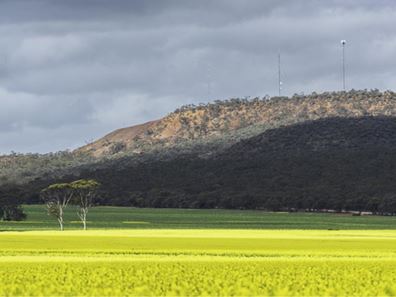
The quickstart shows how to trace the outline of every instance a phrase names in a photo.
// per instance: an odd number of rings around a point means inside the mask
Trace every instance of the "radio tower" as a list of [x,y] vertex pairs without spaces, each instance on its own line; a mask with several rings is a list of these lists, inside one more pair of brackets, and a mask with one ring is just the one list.
[[344,92],[346,90],[346,86],[345,69],[345,50],[346,40],[341,40],[342,50],[342,76],[343,88]]
[[207,98],[208,96],[207,100],[210,101],[212,93],[212,70],[211,65],[209,62],[207,65]]

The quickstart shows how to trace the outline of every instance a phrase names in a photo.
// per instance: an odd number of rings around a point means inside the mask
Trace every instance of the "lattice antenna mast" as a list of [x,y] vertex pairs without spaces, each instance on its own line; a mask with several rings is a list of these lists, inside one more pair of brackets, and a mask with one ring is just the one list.
[[345,58],[345,52],[346,40],[341,40],[342,52],[342,79],[343,89],[345,92],[346,88],[346,75]]
[[212,88],[212,71],[211,66],[208,62],[207,69],[207,96],[208,102],[211,98]]

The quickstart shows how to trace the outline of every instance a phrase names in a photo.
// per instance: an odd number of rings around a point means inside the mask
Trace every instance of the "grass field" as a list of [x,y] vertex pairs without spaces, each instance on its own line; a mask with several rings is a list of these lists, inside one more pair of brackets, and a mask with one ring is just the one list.
[[[257,211],[183,210],[112,208],[97,208],[91,212],[90,223],[91,231],[76,230],[56,231],[57,225],[46,214],[41,206],[28,206],[28,220],[22,223],[12,222],[0,222],[0,245],[0,296],[216,296],[261,296],[266,295],[289,296],[396,296],[396,232],[394,219],[390,217],[361,217],[313,214],[264,213]],[[69,210],[66,228],[73,229],[81,227],[74,220],[74,212]]]
[[[365,230],[396,229],[396,217],[387,216],[354,216],[347,214],[303,213],[272,213],[260,211],[239,210],[197,210],[175,209],[144,209],[121,207],[97,207],[90,210],[88,217],[88,227],[94,229],[320,229],[325,230],[329,229],[340,230],[349,229],[356,230],[360,229]],[[43,205],[32,205],[24,207],[28,216],[26,221],[16,222],[0,222],[0,231],[11,230],[53,230],[58,228],[56,220],[48,216]],[[66,218],[65,229],[81,229],[81,224],[77,218],[74,207],[69,207],[66,212]]]

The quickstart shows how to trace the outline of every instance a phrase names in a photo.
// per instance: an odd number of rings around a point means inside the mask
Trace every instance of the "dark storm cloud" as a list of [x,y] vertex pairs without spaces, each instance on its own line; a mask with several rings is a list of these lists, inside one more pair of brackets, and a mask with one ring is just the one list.
[[141,1],[109,0],[0,0],[0,152],[19,151],[47,151],[76,147],[113,129],[161,117],[180,105],[238,96],[250,96],[277,95],[277,54],[281,51],[284,94],[340,89],[341,39],[347,39],[347,88],[369,88],[392,89],[395,84],[396,64],[394,57],[396,52],[396,6],[394,1],[327,1],[199,0],[147,0]]

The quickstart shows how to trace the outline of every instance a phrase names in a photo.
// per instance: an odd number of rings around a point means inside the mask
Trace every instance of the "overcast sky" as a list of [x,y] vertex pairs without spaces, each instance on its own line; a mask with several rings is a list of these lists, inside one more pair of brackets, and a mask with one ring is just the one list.
[[376,88],[383,89],[396,89],[396,1],[364,0],[348,1],[270,0],[52,0],[0,0],[0,153],[19,152],[45,152],[76,148],[117,128],[133,125],[162,117],[181,105],[235,97],[277,95],[277,54],[281,53],[282,65],[283,95],[315,91],[338,90],[342,87],[341,72],[341,40],[346,38],[347,88],[364,89]]

